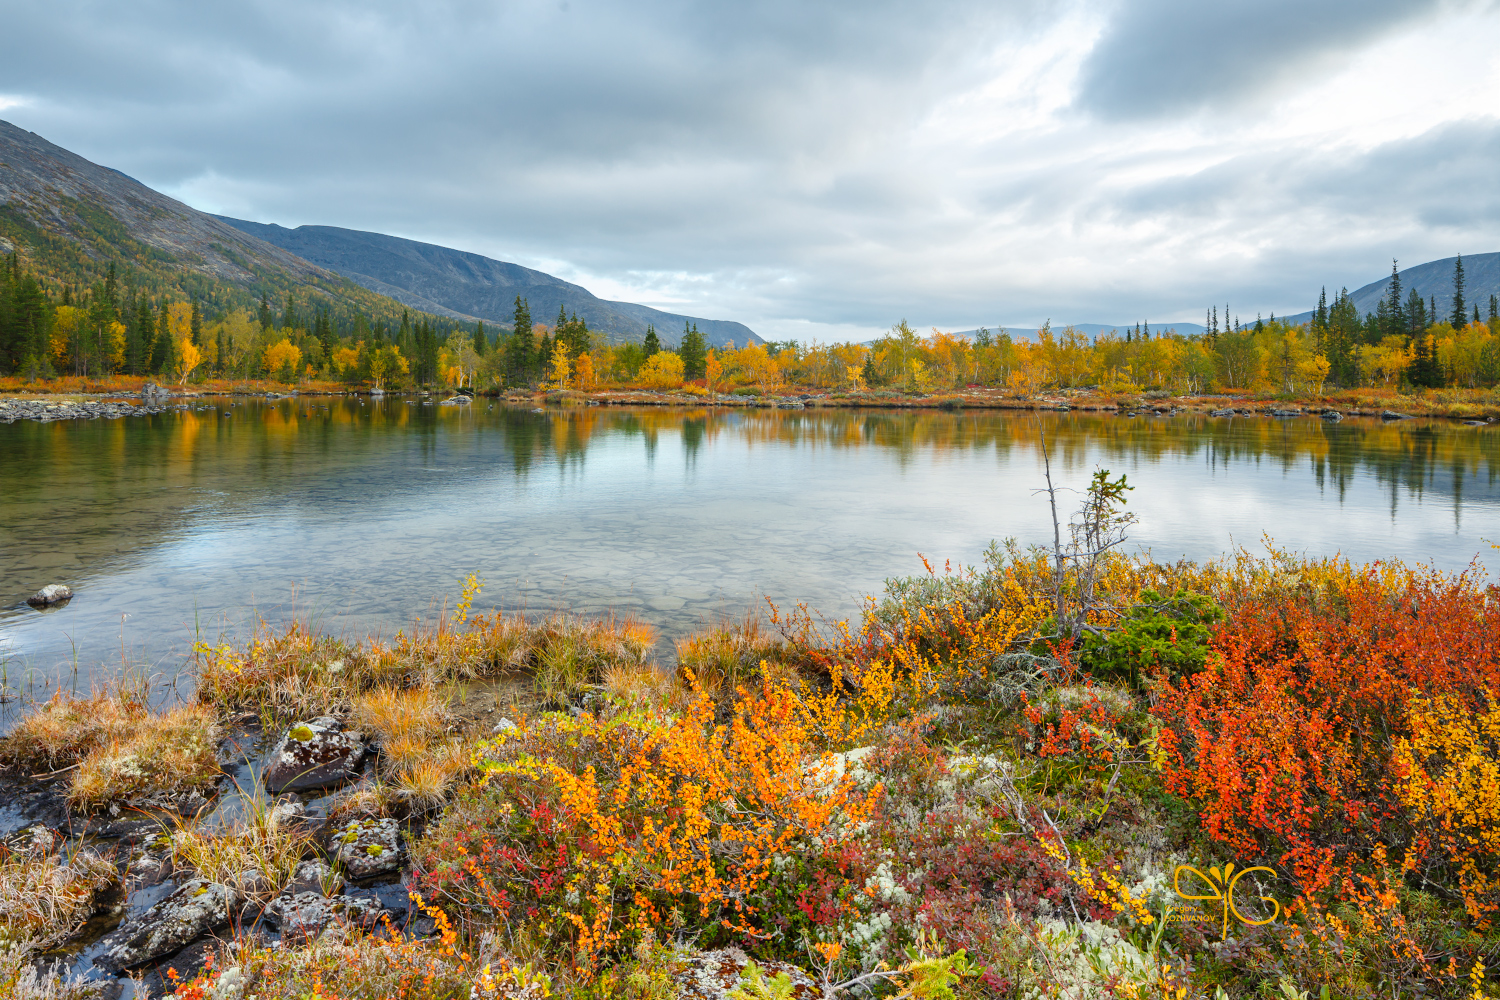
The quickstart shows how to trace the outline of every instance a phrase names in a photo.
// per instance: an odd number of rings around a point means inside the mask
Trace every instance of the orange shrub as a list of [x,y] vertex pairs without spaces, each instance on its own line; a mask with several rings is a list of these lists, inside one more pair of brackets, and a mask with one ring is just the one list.
[[1305,897],[1356,884],[1379,869],[1384,848],[1415,847],[1408,864],[1424,865],[1435,841],[1414,837],[1411,814],[1402,796],[1396,754],[1400,741],[1413,739],[1412,710],[1422,699],[1442,697],[1445,704],[1475,710],[1487,706],[1487,690],[1500,690],[1500,589],[1479,584],[1470,572],[1458,576],[1379,563],[1355,572],[1345,564],[1318,564],[1316,573],[1278,586],[1266,581],[1237,597],[1229,596],[1229,621],[1217,628],[1205,670],[1163,690],[1155,712],[1162,725],[1166,786],[1200,806],[1204,829],[1242,858],[1279,865]]

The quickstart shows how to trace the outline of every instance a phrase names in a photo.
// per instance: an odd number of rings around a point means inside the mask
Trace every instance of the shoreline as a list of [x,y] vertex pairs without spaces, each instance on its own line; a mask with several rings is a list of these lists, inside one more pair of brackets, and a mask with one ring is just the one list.
[[[1319,417],[1334,423],[1346,417],[1375,417],[1385,420],[1432,419],[1479,427],[1500,422],[1500,401],[1426,399],[1422,397],[1336,393],[1320,397],[1208,393],[1188,395],[1147,394],[1123,397],[1075,390],[1024,397],[986,389],[916,395],[889,391],[833,392],[794,388],[768,394],[679,392],[611,388],[589,391],[578,390],[511,392],[484,389],[473,397],[526,408],[591,406],[750,409],[856,409],[1099,413],[1124,416]],[[244,384],[222,387],[158,387],[154,394],[135,389],[113,390],[93,385],[82,391],[52,391],[48,388],[0,389],[0,423],[137,416],[192,409],[192,400],[221,396],[271,399],[342,396],[437,397],[445,393],[421,389],[375,393],[366,388]]]

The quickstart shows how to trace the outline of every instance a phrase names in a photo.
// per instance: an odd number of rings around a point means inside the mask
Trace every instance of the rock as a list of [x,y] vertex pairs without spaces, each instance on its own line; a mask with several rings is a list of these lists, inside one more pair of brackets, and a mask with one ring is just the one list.
[[1487,422],[1482,420],[1466,420],[1462,423],[1467,426],[1478,427],[1487,426]]
[[1300,416],[1303,412],[1299,409],[1273,408],[1268,411],[1271,416],[1280,417]]
[[1230,408],[1228,409],[1220,409],[1211,411],[1209,415],[1212,417],[1233,417],[1236,413],[1235,409]]
[[44,587],[27,599],[27,603],[34,607],[43,607],[63,603],[72,599],[73,593],[67,585],[59,584],[51,584]]
[[1410,415],[1404,414],[1390,410],[1386,410],[1381,413],[1381,420],[1394,421],[1411,419]]
[[375,900],[369,898],[337,896],[327,897],[318,892],[304,892],[293,895],[279,897],[266,912],[266,916],[278,926],[284,941],[289,938],[303,940],[317,936],[330,924],[339,919],[365,929],[375,926],[384,910]]
[[[751,960],[740,948],[729,947],[690,956],[682,972],[677,975],[674,994],[686,1000],[724,1000],[740,984],[742,973]],[[779,961],[755,962],[768,985],[780,975],[785,974],[791,982],[791,988],[787,996],[796,1000],[812,1000],[825,997],[822,988],[810,974],[795,966]]]
[[392,818],[372,819],[353,820],[332,834],[330,844],[343,871],[353,880],[360,880],[398,869],[400,865],[401,852],[398,823]]
[[1322,417],[1325,421],[1334,422],[1340,422],[1343,418],[1343,414],[1336,410],[1329,410],[1323,411]]
[[497,735],[506,732],[518,731],[518,727],[516,723],[507,717],[501,717],[493,728],[491,733]]
[[226,925],[240,902],[237,892],[230,887],[200,879],[189,881],[134,920],[129,920],[107,936],[95,964],[109,971],[123,971],[174,953],[201,936]]
[[272,794],[321,788],[344,783],[352,779],[367,750],[362,735],[356,731],[345,731],[340,720],[326,716],[299,723],[290,728],[273,750],[262,777],[266,791]]
[[281,895],[294,895],[310,892],[331,896],[342,892],[347,881],[324,862],[315,860],[303,862],[295,870],[292,882],[285,889]]

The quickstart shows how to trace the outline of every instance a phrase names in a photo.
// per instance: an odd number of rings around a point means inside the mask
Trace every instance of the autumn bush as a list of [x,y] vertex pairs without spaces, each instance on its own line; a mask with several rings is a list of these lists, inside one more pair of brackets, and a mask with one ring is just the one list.
[[[1439,832],[1446,823],[1475,829],[1489,823],[1482,797],[1456,798],[1479,786],[1493,735],[1484,728],[1500,675],[1500,592],[1471,572],[1455,575],[1392,564],[1357,568],[1333,560],[1282,573],[1262,568],[1244,577],[1235,593],[1225,593],[1228,620],[1216,627],[1204,670],[1164,685],[1154,712],[1164,727],[1165,786],[1198,805],[1204,830],[1240,859],[1273,865],[1287,877],[1303,900],[1377,899],[1390,867],[1435,880],[1443,892],[1462,893],[1478,917],[1490,912],[1489,894],[1464,874],[1466,861],[1481,857],[1485,845]],[[1450,783],[1451,792],[1434,795],[1435,783]],[[1453,809],[1460,800],[1480,814]],[[1458,723],[1477,712],[1481,721]]]
[[516,736],[499,736],[483,753],[486,779],[446,813],[412,852],[425,873],[419,881],[423,891],[459,912],[533,918],[534,925],[569,956],[575,968],[587,971],[664,923],[688,923],[707,932],[753,933],[765,918],[756,898],[780,859],[817,842],[835,844],[872,811],[879,790],[856,794],[847,778],[825,783],[810,780],[805,769],[817,752],[789,691],[769,687],[742,695],[728,723],[715,722],[715,705],[705,694],[677,717],[657,718],[626,714],[611,719],[550,717]]

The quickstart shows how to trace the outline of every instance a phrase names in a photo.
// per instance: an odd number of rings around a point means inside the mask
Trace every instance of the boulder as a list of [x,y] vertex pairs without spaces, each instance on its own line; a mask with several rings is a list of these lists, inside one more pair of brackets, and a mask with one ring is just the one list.
[[293,725],[273,749],[262,776],[266,791],[273,794],[322,788],[344,783],[352,779],[366,752],[366,746],[361,732],[344,730],[342,723],[334,717],[325,716]]
[[1343,418],[1343,414],[1339,411],[1330,409],[1323,412],[1322,417],[1325,421],[1334,422],[1340,422]]
[[51,584],[44,587],[27,599],[27,603],[34,607],[44,607],[67,602],[75,595],[67,585],[59,584]]
[[134,919],[129,919],[105,938],[95,964],[109,971],[121,971],[173,954],[201,936],[226,925],[240,902],[237,891],[228,886],[194,878]]
[[398,869],[400,865],[401,849],[398,823],[392,818],[367,818],[353,820],[343,827],[336,829],[330,838],[330,846],[343,871],[352,880],[360,880]]
[[1235,409],[1230,408],[1226,409],[1219,409],[1211,411],[1209,415],[1212,417],[1233,417],[1236,413]]
[[[677,974],[674,993],[685,1000],[724,1000],[739,986],[745,969],[753,960],[739,948],[729,947],[693,955],[689,958],[683,971]],[[787,1000],[821,1000],[825,995],[821,985],[804,969],[779,961],[755,962],[767,987],[782,974],[791,982]],[[781,996],[781,990],[772,988],[776,995]]]
[[384,910],[377,902],[369,898],[337,896],[326,897],[319,892],[304,892],[279,897],[265,913],[277,926],[284,939],[305,940],[317,936],[331,923],[342,921],[366,929],[376,926]]
[[1395,421],[1411,419],[1410,415],[1405,414],[1389,410],[1386,410],[1381,413],[1381,419],[1388,421]]

